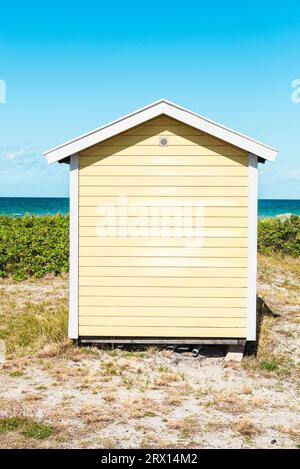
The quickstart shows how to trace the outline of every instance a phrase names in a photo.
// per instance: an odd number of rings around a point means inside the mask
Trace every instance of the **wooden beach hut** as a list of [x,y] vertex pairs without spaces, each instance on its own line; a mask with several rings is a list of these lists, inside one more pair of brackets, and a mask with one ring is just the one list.
[[70,164],[70,285],[69,338],[87,342],[186,343],[221,343],[236,344],[256,340],[256,262],[257,240],[257,163],[276,160],[277,151],[266,145],[212,121],[178,105],[163,99],[50,150],[45,155],[49,163],[61,162]]

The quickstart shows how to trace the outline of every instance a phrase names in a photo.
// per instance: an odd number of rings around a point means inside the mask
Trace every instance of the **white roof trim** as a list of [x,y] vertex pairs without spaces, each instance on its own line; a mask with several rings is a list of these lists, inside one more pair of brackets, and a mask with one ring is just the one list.
[[277,150],[215,122],[169,101],[162,99],[136,111],[67,142],[51,149],[44,153],[49,164],[59,161],[114,136],[131,128],[163,114],[211,135],[224,141],[247,151],[266,160],[274,161],[277,155]]

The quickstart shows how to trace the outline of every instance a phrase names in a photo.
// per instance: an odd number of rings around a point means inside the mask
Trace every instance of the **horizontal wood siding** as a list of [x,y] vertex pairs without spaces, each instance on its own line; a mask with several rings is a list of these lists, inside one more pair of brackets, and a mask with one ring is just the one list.
[[[79,336],[185,337],[244,338],[246,334],[248,217],[248,160],[246,152],[171,119],[162,116],[79,153]],[[129,207],[126,217],[116,217],[116,206],[121,207],[124,196]],[[167,137],[168,145],[163,147],[158,143],[161,136]],[[181,210],[190,210],[190,217],[183,219]],[[110,235],[104,236],[102,231],[105,224]],[[195,206],[201,207],[195,216]],[[169,224],[175,233],[168,232]],[[147,206],[148,212],[141,212]],[[162,217],[167,212],[170,216]]]
[[133,317],[137,318],[142,317],[149,317],[156,318],[154,317],[181,318],[187,318],[191,317],[196,318],[200,317],[203,318],[221,318],[225,317],[236,318],[244,318],[244,309],[237,307],[233,308],[219,307],[193,307],[149,306],[81,306],[81,311],[84,316],[89,317],[116,317],[121,318]]
[[144,186],[138,176],[137,178],[140,182],[140,186],[126,186],[126,181],[124,180],[124,185],[114,186],[104,186],[100,185],[101,181],[99,181],[99,185],[83,186],[80,185],[79,190],[79,194],[80,200],[85,197],[106,196],[112,196],[117,197],[126,194],[127,197],[136,196],[140,197],[142,195],[148,197],[163,197],[167,196],[171,197],[194,197],[198,198],[203,197],[214,197],[218,196],[221,200],[224,197],[248,197],[248,186],[242,186],[232,187],[231,185],[225,186],[150,186]]
[[[211,288],[222,287],[247,287],[247,279],[242,277],[234,278],[235,277],[223,278],[216,277],[213,281],[215,287],[211,287],[212,281],[212,277],[198,277],[194,278],[186,277],[174,277],[162,276],[162,272],[160,276],[151,278],[151,287],[175,287],[179,288],[194,287],[207,287]],[[149,277],[139,277],[137,276],[129,278],[126,276],[86,276],[82,274],[81,283],[81,287],[130,287],[134,284],[135,287],[149,287]]]

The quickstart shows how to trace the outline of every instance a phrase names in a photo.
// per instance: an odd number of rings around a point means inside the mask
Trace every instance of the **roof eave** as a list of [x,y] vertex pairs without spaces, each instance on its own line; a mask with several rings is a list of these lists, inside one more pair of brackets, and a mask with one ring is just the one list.
[[180,121],[197,129],[203,131],[224,141],[247,151],[266,160],[275,161],[278,151],[264,144],[217,123],[166,100],[162,99],[136,111],[107,124],[88,133],[82,135],[61,145],[51,149],[44,153],[49,164],[59,161],[116,135],[156,117],[163,114]]

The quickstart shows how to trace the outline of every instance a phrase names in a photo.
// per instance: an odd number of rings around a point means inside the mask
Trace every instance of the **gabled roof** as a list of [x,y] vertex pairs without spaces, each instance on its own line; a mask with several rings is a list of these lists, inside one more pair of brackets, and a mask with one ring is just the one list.
[[278,151],[253,139],[228,128],[167,100],[162,99],[107,124],[51,149],[44,153],[47,159],[49,164],[62,160],[89,147],[99,143],[131,128],[163,114],[211,135],[224,141],[247,151],[265,160],[275,161]]

